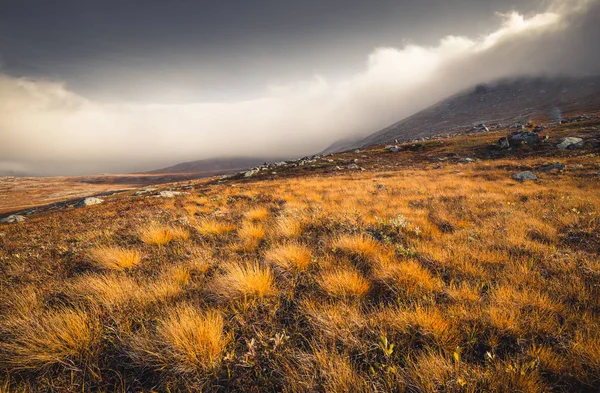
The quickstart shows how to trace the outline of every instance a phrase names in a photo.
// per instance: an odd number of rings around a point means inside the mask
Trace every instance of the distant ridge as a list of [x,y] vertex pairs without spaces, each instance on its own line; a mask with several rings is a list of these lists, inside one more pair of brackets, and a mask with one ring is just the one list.
[[151,174],[174,174],[179,173],[200,174],[206,176],[210,176],[235,172],[239,171],[262,164],[266,161],[273,161],[278,160],[273,158],[243,157],[231,157],[229,158],[222,158],[208,159],[186,162],[164,168],[154,170],[144,173]]
[[441,101],[430,107],[357,141],[350,143],[341,140],[328,147],[324,152],[338,152],[378,144],[394,143],[395,140],[404,141],[467,129],[481,123],[491,126],[507,126],[523,120],[542,121],[550,121],[554,118],[571,112],[592,111],[600,110],[600,76],[581,78],[522,78],[503,80],[487,84],[480,84]]

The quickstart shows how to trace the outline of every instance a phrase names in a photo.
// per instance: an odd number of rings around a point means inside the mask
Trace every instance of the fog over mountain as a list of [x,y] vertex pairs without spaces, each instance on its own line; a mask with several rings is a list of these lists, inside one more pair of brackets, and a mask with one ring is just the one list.
[[[291,82],[273,84],[266,80],[267,86],[239,100],[233,93],[219,99],[170,101],[167,92],[163,101],[157,89],[147,100],[128,98],[110,99],[81,88],[72,88],[68,78],[44,73],[44,67],[34,73],[13,68],[15,61],[3,53],[0,40],[0,55],[5,65],[0,65],[0,137],[0,174],[68,175],[107,172],[129,172],[147,170],[180,162],[224,156],[257,157],[300,156],[317,152],[341,138],[365,136],[470,86],[512,76],[584,76],[600,74],[600,53],[597,48],[600,31],[600,2],[596,0],[562,0],[535,5],[536,11],[521,14],[518,9],[510,13],[491,15],[493,23],[467,35],[444,35],[426,45],[405,43],[400,36],[396,45],[381,47],[376,42],[360,68],[334,76],[317,72]],[[244,78],[238,74],[223,73],[214,77],[229,92]],[[103,85],[122,84],[122,80],[103,75]],[[319,55],[335,58],[335,46]],[[147,73],[160,84],[160,72]],[[271,80],[277,80],[277,69],[271,69]],[[296,51],[308,50],[305,44]],[[227,42],[223,42],[223,50],[227,51]]]

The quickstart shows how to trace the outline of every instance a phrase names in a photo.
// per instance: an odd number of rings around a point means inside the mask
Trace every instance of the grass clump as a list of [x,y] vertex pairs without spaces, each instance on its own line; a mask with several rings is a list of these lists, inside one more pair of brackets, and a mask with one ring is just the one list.
[[268,267],[263,267],[256,263],[245,263],[243,264],[231,264],[226,267],[224,274],[215,278],[213,282],[209,284],[209,290],[217,296],[227,299],[254,299],[267,297],[276,293],[274,276]]
[[117,247],[98,247],[90,251],[89,255],[94,265],[102,269],[111,270],[123,270],[130,269],[138,265],[141,261],[141,255],[139,251]]
[[335,239],[332,244],[333,248],[354,257],[358,257],[364,259],[370,259],[379,255],[381,251],[378,243],[373,239],[363,234],[354,234],[350,235],[342,235]]
[[204,219],[199,221],[198,225],[196,225],[196,228],[201,235],[215,237],[228,234],[234,230],[234,226],[230,224],[214,220]]
[[310,248],[296,243],[289,243],[269,250],[265,255],[265,259],[269,262],[286,270],[297,272],[306,270],[310,265],[312,258],[312,254]]
[[157,370],[168,370],[177,375],[184,375],[208,371],[214,368],[219,363],[228,340],[224,332],[224,320],[221,314],[215,311],[203,312],[190,305],[184,305],[168,311],[163,317],[158,320],[155,332],[151,334],[141,335],[134,338],[131,356],[133,360],[143,366],[150,365]]
[[57,310],[43,312],[39,314],[17,315],[9,317],[2,322],[2,331],[8,332],[10,339],[0,341],[0,366],[9,371],[44,369],[57,365],[76,368],[82,365],[87,358],[91,357],[101,337],[101,329],[98,320],[89,313],[80,309],[61,308]]
[[264,207],[257,207],[246,212],[245,214],[245,218],[250,221],[253,222],[263,221],[267,219],[268,218],[270,214],[269,210]]
[[266,231],[263,225],[250,222],[246,221],[238,231],[238,235],[242,243],[240,248],[245,251],[251,251],[257,248],[265,237]]
[[175,240],[187,240],[189,237],[189,233],[186,229],[172,226],[166,226],[154,223],[153,223],[140,230],[140,240],[147,244],[163,246]]
[[342,297],[340,298],[353,297],[360,298],[365,296],[368,292],[371,286],[370,282],[361,275],[358,271],[351,269],[337,268],[333,270],[324,272],[318,280],[321,290],[331,297]]

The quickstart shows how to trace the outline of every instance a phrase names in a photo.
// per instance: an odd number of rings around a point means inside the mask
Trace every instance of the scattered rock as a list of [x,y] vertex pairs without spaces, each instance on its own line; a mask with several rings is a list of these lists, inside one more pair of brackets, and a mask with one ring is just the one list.
[[244,173],[244,177],[247,178],[254,176],[255,174],[259,173],[259,170],[257,169],[254,169],[247,171]]
[[544,130],[544,127],[542,126],[536,126],[533,130],[533,132],[538,133]]
[[389,145],[385,147],[385,149],[392,153],[396,153],[400,151],[400,148],[398,146],[394,145]]
[[172,198],[183,194],[185,194],[182,192],[166,190],[164,191],[162,191],[157,194],[156,197]]
[[489,132],[489,129],[484,123],[480,124],[475,127],[474,127],[467,131],[467,134],[475,133],[488,132]]
[[518,181],[523,182],[527,180],[537,180],[537,176],[533,173],[529,171],[524,171],[513,175],[512,178]]
[[458,161],[461,163],[470,163],[475,162],[475,159],[468,157],[464,158],[463,158]]
[[519,132],[511,133],[508,138],[509,142],[511,146],[515,145],[519,145],[525,143],[531,145],[535,144],[540,142],[540,137],[537,133],[526,131],[528,132]]
[[0,220],[0,223],[9,223],[22,222],[26,220],[26,217],[21,215],[11,215]]
[[104,202],[104,200],[94,197],[88,197],[79,202],[76,206],[78,208],[90,206],[100,204]]
[[582,138],[574,137],[567,137],[559,140],[559,142],[557,146],[559,149],[575,149],[583,147],[583,140]]
[[502,137],[497,141],[496,146],[501,150],[505,150],[510,148],[510,144],[508,138],[504,137]]
[[350,164],[345,167],[348,169],[359,169],[358,165],[357,165],[354,163]]
[[565,165],[563,163],[559,162],[555,162],[555,163],[543,166],[539,168],[538,167],[538,171],[543,172],[549,172],[555,169],[559,170],[557,171],[562,171],[565,167]]
[[153,192],[157,190],[157,188],[147,188],[140,190],[135,193],[134,195],[137,196]]

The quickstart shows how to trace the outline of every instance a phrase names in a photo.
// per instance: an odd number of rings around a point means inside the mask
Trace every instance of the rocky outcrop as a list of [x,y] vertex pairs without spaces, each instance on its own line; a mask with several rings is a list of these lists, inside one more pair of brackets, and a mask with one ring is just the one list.
[[0,223],[13,223],[22,222],[26,220],[26,217],[21,215],[11,215],[0,220]]
[[562,149],[568,149],[570,150],[575,149],[582,148],[584,143],[582,138],[574,137],[567,137],[559,140],[559,143],[557,144],[557,148]]
[[86,207],[103,203],[105,201],[101,199],[96,197],[88,197],[79,202],[76,206],[78,208]]

